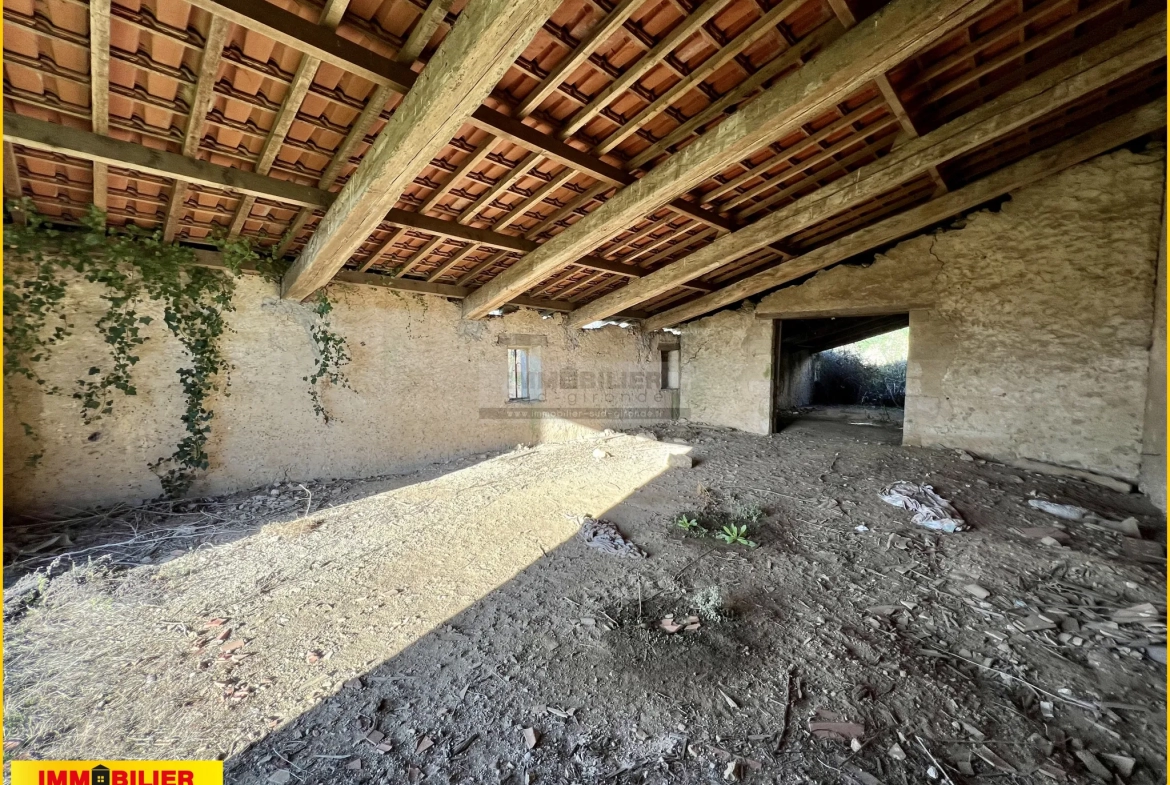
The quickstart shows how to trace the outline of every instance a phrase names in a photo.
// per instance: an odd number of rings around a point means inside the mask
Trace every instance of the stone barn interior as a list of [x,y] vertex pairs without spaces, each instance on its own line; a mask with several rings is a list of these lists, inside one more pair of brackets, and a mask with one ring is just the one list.
[[[1158,783],[1166,780],[1166,7],[1148,0],[10,0],[4,4],[4,763],[57,759],[222,760],[226,783],[256,783]],[[856,353],[885,335],[900,348],[877,363]]]

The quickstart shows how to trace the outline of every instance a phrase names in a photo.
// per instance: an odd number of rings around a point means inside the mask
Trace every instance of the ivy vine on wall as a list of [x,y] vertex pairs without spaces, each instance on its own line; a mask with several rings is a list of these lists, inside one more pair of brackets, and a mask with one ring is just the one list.
[[[117,397],[137,395],[132,376],[139,346],[148,339],[141,331],[153,318],[139,311],[148,300],[161,304],[164,323],[190,356],[190,366],[177,369],[185,401],[182,421],[185,433],[172,454],[149,464],[168,496],[180,496],[189,490],[197,472],[210,466],[206,449],[212,420],[211,395],[228,386],[230,367],[220,341],[228,329],[224,314],[233,310],[234,279],[245,267],[277,282],[286,264],[241,238],[217,240],[227,271],[198,266],[193,250],[162,240],[161,233],[134,226],[107,227],[104,213],[92,207],[78,228],[58,229],[36,211],[30,199],[23,199],[9,206],[25,215],[25,223],[5,225],[4,305],[5,377],[24,376],[48,394],[70,394],[78,401],[81,419],[87,424],[112,413]],[[94,325],[109,349],[109,360],[93,367],[67,391],[51,385],[36,370],[75,328],[71,315],[63,310],[70,272],[102,287],[105,310]],[[317,391],[319,380],[349,387],[342,366],[350,361],[346,340],[330,330],[326,316],[332,308],[322,292],[313,307],[319,322],[310,332],[318,351],[313,377],[308,377],[314,410],[328,421]],[[22,422],[29,439],[39,440],[34,430]]]

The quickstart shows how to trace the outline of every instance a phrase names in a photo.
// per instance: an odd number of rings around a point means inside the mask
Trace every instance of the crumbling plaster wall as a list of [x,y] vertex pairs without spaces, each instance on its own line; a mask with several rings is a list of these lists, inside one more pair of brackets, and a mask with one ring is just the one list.
[[762,299],[760,313],[795,318],[825,314],[911,312],[904,443],[961,448],[1001,459],[1024,458],[1086,469],[1133,481],[1139,476],[1165,165],[1165,150],[1159,146],[1138,154],[1124,149],[1088,161],[1012,194],[999,210],[974,213],[945,230],[904,241],[882,255],[869,267],[839,266]]
[[771,431],[772,405],[773,326],[771,321],[756,319],[753,306],[747,304],[738,310],[721,312],[683,326],[681,337],[681,417],[700,423],[730,427],[754,433],[767,434]]
[[[529,443],[574,439],[603,429],[636,427],[649,420],[627,420],[604,410],[619,406],[669,410],[672,401],[659,390],[660,359],[653,339],[615,327],[583,332],[567,329],[561,316],[545,319],[529,309],[485,321],[463,321],[457,303],[370,287],[337,285],[330,288],[333,330],[346,336],[354,360],[346,369],[353,389],[326,388],[321,398],[333,418],[328,424],[315,415],[304,378],[313,371],[315,350],[307,332],[314,319],[307,306],[278,299],[276,286],[250,276],[239,280],[224,349],[233,366],[228,393],[216,395],[209,446],[211,468],[200,476],[191,493],[201,495],[233,491],[279,480],[367,476],[392,472],[458,455]],[[156,317],[135,369],[137,396],[116,398],[114,414],[86,427],[69,392],[90,365],[100,365],[109,353],[91,326],[102,312],[101,289],[82,283],[71,287],[67,304],[77,328],[40,371],[67,394],[47,395],[23,380],[11,381],[5,403],[5,500],[7,508],[26,511],[82,507],[156,497],[162,490],[147,464],[170,453],[182,435],[183,400],[176,372],[185,354]],[[540,346],[545,401],[507,404],[507,349],[509,344]],[[24,459],[39,449],[45,454],[36,468],[26,468]],[[525,418],[537,408],[563,410],[547,418]],[[31,442],[19,423],[32,425],[40,441]],[[566,389],[575,370],[577,389]],[[160,316],[150,303],[142,312]]]

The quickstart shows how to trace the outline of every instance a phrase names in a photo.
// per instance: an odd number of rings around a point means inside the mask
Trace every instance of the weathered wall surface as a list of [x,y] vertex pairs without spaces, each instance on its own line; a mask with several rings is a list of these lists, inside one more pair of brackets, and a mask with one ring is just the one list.
[[1141,458],[1166,151],[1158,146],[1140,154],[1122,150],[1092,160],[1014,193],[998,212],[984,211],[966,217],[965,225],[904,241],[866,267],[837,267],[763,299],[760,313],[799,317],[844,313],[911,312],[904,443],[964,448],[990,457],[1031,459],[1081,468],[1136,481]]
[[772,371],[773,357],[773,322],[755,319],[753,307],[749,304],[738,310],[722,312],[683,326],[681,339],[682,361],[681,407],[684,418],[705,424],[725,426],[755,433],[768,434],[771,429]]
[[1167,307],[1166,254],[1166,214],[1164,205],[1159,243],[1154,323],[1152,331],[1143,445],[1140,472],[1140,488],[1158,508],[1165,512],[1167,508],[1166,486],[1167,376],[1166,356],[1167,348],[1166,311]]
[[[614,407],[670,408],[659,387],[660,358],[651,340],[615,327],[585,332],[567,330],[560,316],[547,319],[530,310],[480,322],[461,321],[458,304],[367,287],[331,286],[333,330],[347,337],[353,359],[347,370],[353,389],[327,388],[321,398],[334,419],[327,424],[315,414],[303,378],[313,371],[315,351],[307,330],[313,318],[307,307],[277,299],[276,287],[253,277],[239,280],[225,350],[234,367],[229,394],[216,396],[209,451],[212,465],[191,491],[197,495],[234,491],[282,479],[354,477],[386,473],[455,455],[542,441],[573,439],[607,427],[626,428],[640,424],[604,410]],[[161,487],[147,464],[172,452],[181,435],[182,396],[176,372],[185,355],[156,317],[135,372],[138,395],[117,398],[114,413],[88,427],[82,423],[77,402],[66,395],[46,395],[19,380],[9,386],[5,404],[5,503],[10,509],[27,510],[85,506],[156,497]],[[75,314],[76,331],[41,369],[50,382],[69,391],[90,365],[100,364],[109,354],[91,326],[101,312],[100,290],[82,283],[72,288],[66,307]],[[545,379],[542,403],[507,403],[507,343],[539,346]],[[40,449],[45,455],[36,468],[25,468],[24,458]],[[556,411],[548,418],[525,418],[536,408]],[[40,442],[30,442],[19,423],[33,426]]]
[[[774,406],[776,411],[790,410],[809,405],[812,400],[814,389],[814,365],[813,356],[808,350],[778,349],[774,362],[776,367],[775,374],[776,378]],[[784,324],[776,323],[776,330],[782,332]],[[778,334],[777,343],[781,340]]]

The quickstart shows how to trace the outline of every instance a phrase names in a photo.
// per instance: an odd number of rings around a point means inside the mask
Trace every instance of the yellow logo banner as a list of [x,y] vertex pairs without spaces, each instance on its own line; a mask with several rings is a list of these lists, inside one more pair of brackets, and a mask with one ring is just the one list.
[[223,785],[223,763],[219,761],[166,761],[160,760],[138,761],[22,761],[11,761],[11,785]]

